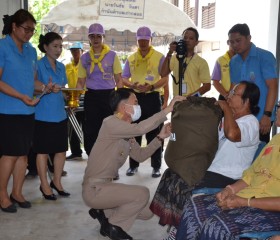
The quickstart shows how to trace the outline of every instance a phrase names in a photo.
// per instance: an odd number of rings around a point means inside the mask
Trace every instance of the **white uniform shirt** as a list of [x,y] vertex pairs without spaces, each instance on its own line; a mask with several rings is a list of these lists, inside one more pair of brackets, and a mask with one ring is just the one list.
[[218,173],[233,179],[240,179],[244,170],[246,170],[251,164],[253,160],[254,155],[258,147],[259,141],[259,123],[257,119],[254,115],[250,114],[242,117],[236,120],[241,132],[241,142],[233,142],[227,139],[224,134],[224,127],[219,132],[219,146],[215,157],[212,163],[208,169],[208,171]]

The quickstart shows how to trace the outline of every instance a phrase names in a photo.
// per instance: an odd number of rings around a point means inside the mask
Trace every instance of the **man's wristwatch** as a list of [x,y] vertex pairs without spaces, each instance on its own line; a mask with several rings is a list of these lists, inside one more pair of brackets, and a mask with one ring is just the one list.
[[269,116],[267,117],[271,117],[272,116],[272,112],[270,111],[264,111],[264,115]]

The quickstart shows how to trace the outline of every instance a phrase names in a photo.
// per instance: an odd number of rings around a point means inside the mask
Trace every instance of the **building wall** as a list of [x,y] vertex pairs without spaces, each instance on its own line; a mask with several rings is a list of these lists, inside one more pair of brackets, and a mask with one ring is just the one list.
[[25,1],[17,0],[1,0],[0,3],[0,20],[1,18],[0,24],[0,28],[1,32],[0,36],[2,36],[3,22],[2,20],[3,16],[4,15],[9,14],[7,15],[11,15],[18,10],[18,9],[23,8],[24,4],[22,3]]
[[[197,27],[200,34],[200,46],[198,46],[198,53],[207,59],[211,68],[214,64],[215,58],[227,50],[228,47],[226,43],[228,30],[236,23],[247,23],[251,31],[252,41],[259,47],[269,50],[276,56],[277,25],[278,23],[279,0],[198,0],[199,7],[198,8],[198,25]],[[202,11],[202,7],[214,2],[216,3],[215,16],[215,28],[203,29],[201,27]],[[179,0],[179,8],[183,11],[184,2],[185,0]],[[188,0],[191,2],[195,2],[195,0]]]

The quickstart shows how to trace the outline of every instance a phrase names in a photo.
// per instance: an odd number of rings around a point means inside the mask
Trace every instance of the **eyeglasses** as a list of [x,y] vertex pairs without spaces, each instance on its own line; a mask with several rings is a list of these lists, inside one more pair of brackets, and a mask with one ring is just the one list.
[[23,25],[19,25],[19,27],[23,28],[25,33],[27,34],[30,33],[34,34],[38,31],[36,29],[22,26]]
[[235,92],[235,89],[233,89],[229,91],[229,96],[242,96],[242,94],[239,94]]
[[280,101],[279,103],[275,105],[275,110],[277,113],[277,111],[280,107]]

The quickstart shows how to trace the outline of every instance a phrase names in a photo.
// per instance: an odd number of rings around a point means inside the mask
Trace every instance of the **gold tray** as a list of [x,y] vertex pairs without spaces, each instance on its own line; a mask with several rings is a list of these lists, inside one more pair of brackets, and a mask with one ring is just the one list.
[[81,95],[84,94],[86,90],[85,89],[73,88],[61,88],[61,90],[67,97],[67,106],[73,108],[79,107],[79,100]]

